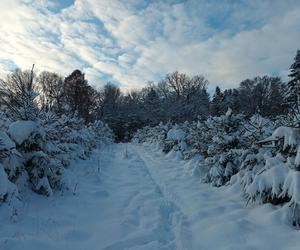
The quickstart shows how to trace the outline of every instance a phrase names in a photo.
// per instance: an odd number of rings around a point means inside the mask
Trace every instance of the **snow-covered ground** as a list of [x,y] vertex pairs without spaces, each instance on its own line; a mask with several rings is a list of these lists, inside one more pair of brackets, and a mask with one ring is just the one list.
[[232,187],[213,188],[208,184],[202,184],[197,177],[188,175],[186,163],[170,156],[166,156],[150,147],[144,147],[132,144],[118,144],[110,147],[104,151],[95,151],[90,160],[78,162],[68,170],[71,190],[62,194],[56,193],[52,196],[47,198],[31,193],[22,194],[24,204],[13,214],[7,204],[0,206],[0,249],[44,250],[53,249],[80,249],[84,250],[105,249],[117,250],[124,249],[257,249],[299,249],[299,241],[300,232],[285,224],[280,209],[268,204],[255,207],[246,207],[245,203],[238,192]]

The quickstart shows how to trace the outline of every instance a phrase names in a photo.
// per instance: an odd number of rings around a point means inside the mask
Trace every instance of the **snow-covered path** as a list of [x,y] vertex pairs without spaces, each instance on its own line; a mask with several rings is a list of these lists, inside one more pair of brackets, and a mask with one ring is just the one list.
[[55,195],[49,198],[41,197],[31,193],[27,194],[26,201],[15,220],[6,215],[4,206],[0,208],[0,249],[44,249],[83,249],[95,250],[102,249],[110,250],[132,249],[253,249],[299,249],[299,232],[282,223],[279,211],[270,205],[266,205],[255,208],[245,208],[244,203],[234,190],[227,188],[218,189],[211,187],[207,184],[201,184],[197,178],[185,174],[184,167],[184,162],[169,158],[149,147],[143,147],[131,144],[119,144],[113,146],[108,150],[95,155],[88,161],[82,161],[72,168],[73,174],[70,178],[73,182],[74,194],[66,193],[61,196]]

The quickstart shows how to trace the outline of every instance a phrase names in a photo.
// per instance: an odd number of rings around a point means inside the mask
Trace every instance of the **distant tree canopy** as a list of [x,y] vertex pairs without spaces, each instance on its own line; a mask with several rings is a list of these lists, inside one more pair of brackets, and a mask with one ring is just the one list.
[[129,139],[133,132],[146,125],[156,125],[160,122],[182,122],[198,119],[203,120],[210,116],[219,116],[225,113],[229,107],[236,113],[244,114],[246,118],[256,113],[265,117],[274,118],[280,115],[290,115],[300,117],[300,51],[298,51],[290,70],[290,80],[286,85],[279,77],[269,76],[260,76],[242,81],[237,88],[221,90],[220,87],[216,87],[215,92],[210,99],[207,89],[209,82],[204,76],[200,75],[191,76],[177,71],[166,75],[164,79],[156,83],[151,82],[144,88],[124,94],[117,85],[108,83],[100,89],[93,88],[85,78],[84,73],[77,69],[65,78],[53,72],[43,72],[37,75],[32,71],[22,71],[18,69],[4,79],[0,80],[0,102],[2,109],[13,114],[20,119],[34,119],[35,114],[41,110],[45,110],[60,115],[64,113],[75,113],[87,123],[100,119],[105,121],[114,131],[118,140]]

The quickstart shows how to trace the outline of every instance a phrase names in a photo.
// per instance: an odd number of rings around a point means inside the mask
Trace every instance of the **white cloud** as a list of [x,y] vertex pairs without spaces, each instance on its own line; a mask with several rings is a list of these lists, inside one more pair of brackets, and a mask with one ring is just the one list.
[[0,5],[0,74],[7,73],[7,62],[12,62],[20,68],[29,68],[34,62],[40,70],[50,70],[66,75],[76,68],[84,70],[91,83],[104,84],[106,80],[115,80],[124,88],[142,87],[148,81],[157,81],[167,73],[178,70],[193,74],[204,74],[213,85],[219,84],[224,87],[234,87],[243,79],[263,74],[279,73],[285,75],[299,46],[300,32],[298,27],[300,22],[300,4],[297,0],[277,1],[230,1],[221,1],[187,0],[173,5],[168,1],[115,0],[109,1],[85,0],[76,0],[74,4],[60,11],[50,11],[55,1],[33,0],[1,0]]

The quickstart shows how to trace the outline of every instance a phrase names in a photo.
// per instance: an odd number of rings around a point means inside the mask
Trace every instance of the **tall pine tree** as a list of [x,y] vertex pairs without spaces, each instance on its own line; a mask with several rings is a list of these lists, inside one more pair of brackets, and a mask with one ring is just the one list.
[[288,87],[286,96],[286,100],[288,104],[291,109],[292,113],[296,118],[300,116],[300,50],[298,50],[295,59],[294,57],[294,62],[291,66],[290,68],[290,72],[289,76],[291,79],[288,83]]

